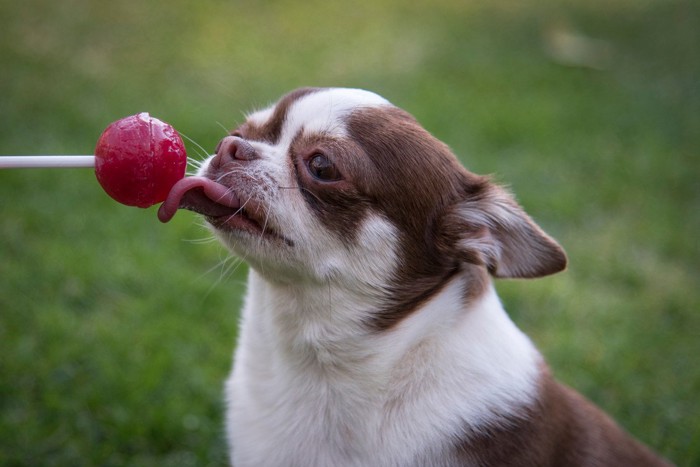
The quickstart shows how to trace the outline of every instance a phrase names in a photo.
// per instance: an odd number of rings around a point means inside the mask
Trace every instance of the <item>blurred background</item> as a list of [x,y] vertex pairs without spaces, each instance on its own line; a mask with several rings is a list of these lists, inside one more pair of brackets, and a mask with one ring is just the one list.
[[[174,126],[186,137],[189,155],[201,159],[248,112],[299,86],[351,86],[371,89],[414,114],[428,130],[450,145],[471,171],[493,175],[513,190],[527,211],[566,248],[571,260],[568,272],[536,281],[501,281],[497,286],[512,317],[543,351],[558,376],[610,412],[625,428],[682,466],[700,465],[700,53],[700,2],[679,0],[403,1],[249,1],[26,0],[0,2],[0,154],[91,154],[102,130],[113,120],[145,110]],[[224,465],[227,460],[223,431],[222,384],[229,370],[247,266],[232,258],[214,242],[193,213],[180,212],[168,226],[158,223],[155,209],[127,208],[106,197],[90,169],[0,171],[0,465],[6,466],[177,466]]]

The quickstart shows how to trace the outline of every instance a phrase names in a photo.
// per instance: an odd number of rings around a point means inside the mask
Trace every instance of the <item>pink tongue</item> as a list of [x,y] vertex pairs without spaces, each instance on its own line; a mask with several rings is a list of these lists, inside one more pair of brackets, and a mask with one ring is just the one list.
[[164,223],[170,221],[179,208],[188,209],[210,217],[233,216],[240,208],[240,203],[236,194],[227,187],[204,177],[186,177],[177,182],[170,191],[166,199],[159,208],[158,215],[159,220]]

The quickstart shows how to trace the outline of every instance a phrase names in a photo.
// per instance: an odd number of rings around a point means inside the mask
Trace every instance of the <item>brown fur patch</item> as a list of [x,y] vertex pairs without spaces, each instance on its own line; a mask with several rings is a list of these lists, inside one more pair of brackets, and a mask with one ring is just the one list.
[[[370,164],[369,170],[354,182],[372,203],[372,209],[386,217],[397,227],[400,234],[399,253],[401,260],[396,277],[392,280],[391,302],[385,309],[375,314],[371,325],[379,331],[393,327],[438,291],[462,268],[460,259],[451,254],[450,248],[444,244],[441,221],[447,210],[457,202],[485,188],[485,179],[470,173],[461,166],[448,147],[422,128],[411,115],[395,107],[384,106],[357,110],[346,123],[351,139],[359,144]],[[484,281],[477,280],[465,294],[470,297],[482,293]]]
[[286,119],[289,108],[297,101],[303,97],[318,91],[321,89],[308,87],[298,89],[289,93],[281,98],[275,107],[272,116],[262,125],[258,125],[252,122],[248,121],[235,130],[231,132],[231,135],[240,136],[246,139],[274,144],[278,142]]
[[[360,226],[372,204],[370,194],[362,190],[362,185],[357,180],[368,170],[366,158],[361,148],[351,140],[342,140],[322,134],[311,134],[301,133],[295,137],[291,145],[290,154],[298,186],[308,205],[322,224],[350,245],[354,243]],[[323,154],[336,166],[341,176],[341,180],[329,181],[318,180],[309,173],[308,166],[309,160],[318,154]]]
[[546,369],[541,380],[539,399],[533,407],[524,409],[520,417],[504,418],[487,429],[474,432],[466,429],[462,440],[454,444],[450,465],[508,466],[569,467],[617,467],[624,466],[647,467],[671,465],[622,430],[613,420],[587,400],[571,389],[555,381]]

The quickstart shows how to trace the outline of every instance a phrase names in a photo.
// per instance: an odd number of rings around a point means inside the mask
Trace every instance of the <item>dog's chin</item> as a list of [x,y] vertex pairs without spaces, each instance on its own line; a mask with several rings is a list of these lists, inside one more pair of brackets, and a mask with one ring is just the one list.
[[299,253],[294,241],[283,234],[281,230],[267,222],[264,218],[260,218],[243,209],[238,211],[233,215],[223,216],[203,216],[209,229],[220,242],[234,255],[242,259],[264,276],[277,281],[283,279],[305,275],[302,271],[307,269],[303,263],[298,257]]
[[253,243],[258,248],[268,245],[269,249],[283,244],[289,247],[294,247],[294,242],[290,239],[282,234],[266,220],[252,214],[244,208],[242,208],[232,215],[216,216],[204,216],[205,220],[218,235],[227,239],[239,246],[242,241],[244,244]]
[[252,237],[262,239],[267,237],[262,227],[256,222],[244,215],[233,215],[235,216],[211,217],[204,216],[206,221],[214,230],[235,237]]
[[271,284],[285,285],[306,284],[322,282],[317,276],[315,269],[300,258],[297,249],[292,248],[284,241],[273,235],[266,235],[262,236],[245,230],[225,228],[210,227],[215,236],[230,253],[234,257],[244,261],[250,269],[267,282]]

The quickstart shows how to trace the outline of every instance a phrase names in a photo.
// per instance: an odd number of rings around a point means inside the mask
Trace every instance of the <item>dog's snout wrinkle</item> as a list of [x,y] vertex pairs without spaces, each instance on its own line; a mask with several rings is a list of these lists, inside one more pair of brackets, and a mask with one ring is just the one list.
[[257,152],[251,144],[242,138],[234,136],[228,136],[221,140],[217,147],[215,156],[212,160],[211,163],[213,167],[218,168],[228,162],[235,161],[251,161],[256,159],[259,157]]

